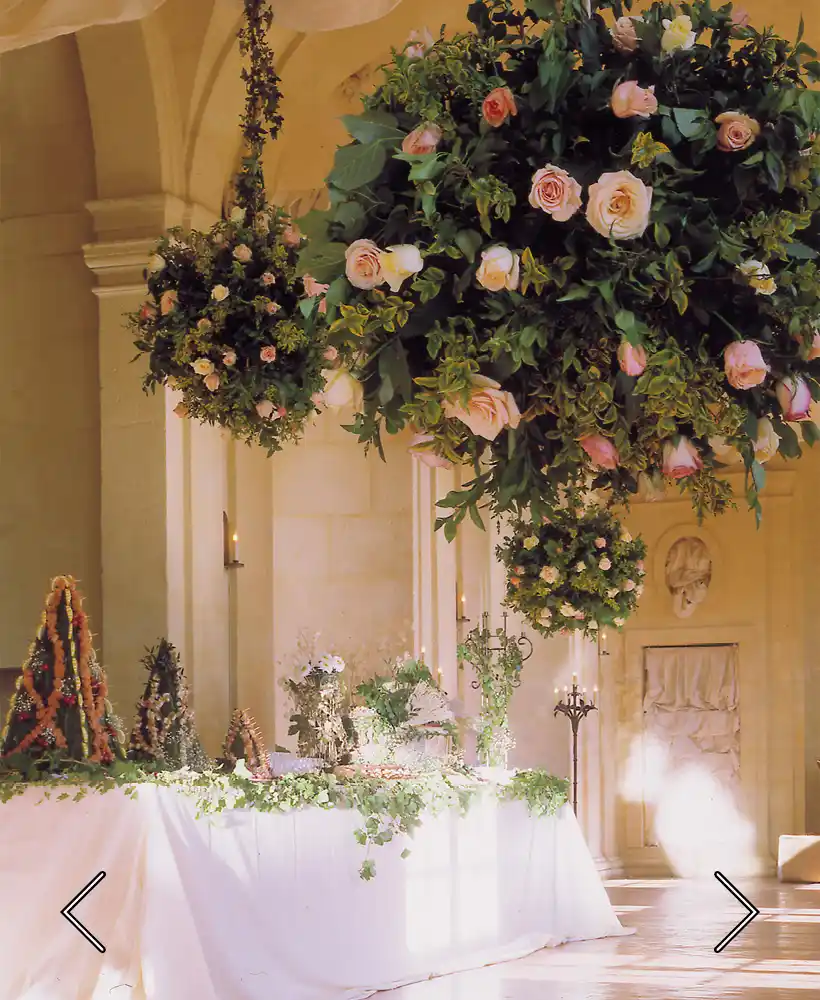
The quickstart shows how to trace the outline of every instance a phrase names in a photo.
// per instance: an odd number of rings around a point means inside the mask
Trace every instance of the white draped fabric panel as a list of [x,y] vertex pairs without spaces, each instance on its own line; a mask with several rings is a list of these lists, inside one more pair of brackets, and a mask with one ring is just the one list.
[[[555,818],[533,818],[522,803],[500,804],[490,795],[462,817],[455,811],[427,820],[413,838],[373,849],[376,878],[364,883],[357,873],[366,852],[352,836],[362,819],[353,811],[308,808],[280,815],[232,810],[210,820],[196,817],[196,803],[172,790],[143,785],[135,801],[119,790],[74,801],[45,800],[35,788],[0,806],[0,912],[4,921],[0,954],[0,1000],[226,1000],[359,1000],[381,989],[526,955],[547,945],[623,934],[571,809],[566,805]],[[60,909],[101,870],[108,874],[74,914],[108,949],[102,956],[60,915]],[[407,860],[399,857],[405,845],[413,849]]]
[[[136,20],[151,14],[163,4],[166,0],[0,0],[0,52],[16,49],[39,43],[95,25]],[[272,0],[278,25],[300,32],[318,32],[350,27],[383,17],[398,5],[401,0]],[[241,13],[241,0],[219,0],[236,8],[237,16]]]
[[[683,646],[646,648],[645,653],[645,684],[644,711],[646,754],[663,757],[663,762],[654,766],[660,788],[688,773],[701,776],[701,785],[722,790],[734,800],[738,793],[740,758],[740,723],[736,646]],[[651,760],[646,770],[653,771]]]

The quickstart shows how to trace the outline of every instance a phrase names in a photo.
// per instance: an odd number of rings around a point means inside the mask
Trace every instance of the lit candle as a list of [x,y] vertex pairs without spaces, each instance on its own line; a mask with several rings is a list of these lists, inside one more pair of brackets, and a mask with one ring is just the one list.
[[232,537],[233,547],[233,562],[239,562],[238,536],[235,532]]
[[572,678],[572,683],[574,687],[575,685],[576,687],[578,678],[577,674],[573,673]]
[[421,653],[420,658],[423,663],[425,655],[425,651],[426,651],[424,646],[422,646],[421,649]]
[[565,684],[564,689],[564,693],[567,694],[568,692],[568,688]]
[[557,696],[559,695],[559,689],[560,688],[556,687],[554,689],[554,695]]
[[438,688],[442,690],[443,682],[443,675],[442,668],[439,667],[437,671],[438,679]]
[[461,596],[461,617],[464,618],[466,617],[466,597],[463,593]]

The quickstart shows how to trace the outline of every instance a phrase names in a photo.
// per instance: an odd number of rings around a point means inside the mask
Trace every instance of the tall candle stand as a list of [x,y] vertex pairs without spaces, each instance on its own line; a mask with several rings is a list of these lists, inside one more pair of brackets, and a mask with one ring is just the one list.
[[[502,653],[507,651],[511,645],[518,645],[522,651],[520,655],[521,663],[525,662],[533,655],[533,645],[530,639],[524,634],[517,636],[508,636],[507,629],[508,613],[503,611],[502,618],[503,623],[502,629],[492,632],[489,628],[489,612],[483,612],[481,618],[481,626],[477,637],[487,661],[492,653]],[[471,687],[475,690],[479,690],[482,686],[480,680],[476,679],[471,682]],[[511,681],[512,687],[519,687],[521,682],[520,674]],[[498,645],[492,644],[495,637]]]
[[[578,759],[578,731],[580,723],[591,711],[598,710],[593,701],[598,688],[594,689],[592,700],[586,701],[586,689],[579,690],[577,683],[577,675],[573,675],[572,689],[564,688],[565,698],[556,704],[554,710],[554,718],[560,713],[566,716],[570,720],[572,735],[572,796],[573,810],[577,816]],[[555,696],[560,692],[555,687]]]

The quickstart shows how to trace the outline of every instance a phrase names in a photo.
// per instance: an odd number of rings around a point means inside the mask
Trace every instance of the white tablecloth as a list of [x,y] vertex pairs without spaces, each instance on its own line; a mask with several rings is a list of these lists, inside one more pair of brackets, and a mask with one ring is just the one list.
[[[357,872],[366,854],[352,836],[361,819],[356,812],[311,808],[281,815],[239,810],[197,820],[195,803],[172,789],[142,786],[135,801],[120,790],[87,796],[82,802],[47,800],[35,788],[0,806],[0,913],[2,917],[0,1000],[356,1000],[384,988],[525,955],[546,945],[623,934],[569,806],[552,818],[532,818],[522,803],[477,802],[464,818],[453,812],[427,820],[414,838],[371,849],[377,875],[368,883]],[[75,910],[76,917],[108,948],[102,956],[60,914],[60,910],[101,870],[107,877]],[[399,854],[409,845],[413,853],[405,860]]]

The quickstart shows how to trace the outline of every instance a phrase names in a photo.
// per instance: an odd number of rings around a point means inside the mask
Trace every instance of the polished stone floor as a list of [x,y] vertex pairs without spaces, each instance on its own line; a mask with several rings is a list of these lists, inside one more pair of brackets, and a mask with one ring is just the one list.
[[820,886],[785,886],[772,881],[737,881],[737,886],[762,912],[720,955],[713,949],[747,911],[714,879],[706,881],[613,881],[606,886],[623,924],[637,928],[632,937],[576,944],[545,950],[518,961],[446,977],[378,995],[379,1000],[685,1000],[806,1000],[820,998]]

